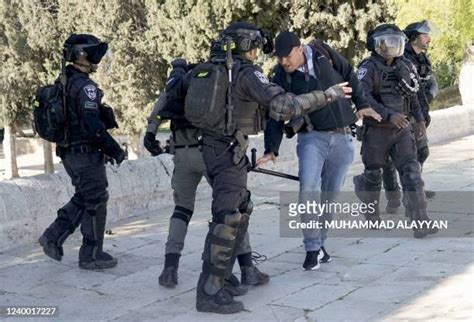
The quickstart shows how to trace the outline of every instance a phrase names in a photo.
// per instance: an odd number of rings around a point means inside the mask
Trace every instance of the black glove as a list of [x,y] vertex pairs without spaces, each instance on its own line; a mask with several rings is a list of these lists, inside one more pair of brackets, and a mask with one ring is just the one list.
[[126,158],[127,156],[125,152],[120,146],[113,138],[110,134],[106,132],[106,133],[103,144],[102,144],[101,148],[104,154],[109,157],[115,160],[115,161],[118,165],[122,163]]
[[164,152],[160,145],[160,142],[156,140],[155,134],[151,133],[152,132],[148,132],[145,134],[144,141],[144,145],[146,149],[150,152],[152,156],[156,156]]
[[266,30],[260,29],[260,31],[262,38],[263,43],[262,50],[265,54],[270,54],[272,53],[274,49],[273,40],[272,34]]
[[427,129],[430,124],[431,122],[431,115],[430,117],[429,112],[425,112],[427,113],[424,113],[425,125]]

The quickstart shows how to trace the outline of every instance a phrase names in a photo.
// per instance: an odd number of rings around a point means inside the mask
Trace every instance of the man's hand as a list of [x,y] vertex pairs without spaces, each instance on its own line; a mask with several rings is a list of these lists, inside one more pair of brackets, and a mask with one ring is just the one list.
[[347,86],[349,82],[344,82],[332,86],[327,89],[324,93],[326,97],[328,103],[335,101],[342,98],[351,98],[352,90],[351,86]]
[[163,153],[163,151],[160,145],[160,142],[156,140],[155,134],[151,133],[152,132],[148,132],[145,134],[144,141],[144,145],[146,149],[150,152],[152,156],[156,156],[162,153]]
[[379,122],[382,121],[382,117],[376,111],[369,107],[370,108],[365,108],[360,110],[356,112],[356,115],[358,119],[361,119],[365,117],[374,119]]
[[259,167],[265,165],[268,161],[272,161],[275,165],[276,158],[275,154],[272,152],[270,152],[257,159],[256,163],[256,167]]
[[416,138],[418,141],[421,140],[427,136],[425,122],[423,121],[419,122],[418,123],[418,133],[416,133]]
[[389,122],[395,125],[397,128],[402,129],[410,125],[409,121],[407,119],[404,114],[399,113],[395,113],[390,115]]

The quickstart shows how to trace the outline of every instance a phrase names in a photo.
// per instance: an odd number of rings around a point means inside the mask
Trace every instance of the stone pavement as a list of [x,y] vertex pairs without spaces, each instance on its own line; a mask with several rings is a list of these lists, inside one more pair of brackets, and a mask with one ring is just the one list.
[[[363,238],[328,238],[327,247],[334,259],[316,271],[304,272],[300,269],[305,255],[299,238],[279,238],[279,191],[297,191],[296,183],[283,181],[259,191],[253,191],[253,199],[256,206],[251,218],[250,232],[253,249],[267,256],[267,260],[259,264],[260,269],[273,277],[268,285],[252,288],[242,298],[247,311],[236,315],[226,316],[198,313],[195,309],[195,288],[201,265],[200,259],[209,216],[209,199],[198,201],[194,217],[190,224],[180,268],[179,285],[172,291],[159,286],[157,280],[162,268],[168,221],[172,208],[168,207],[114,224],[106,237],[105,248],[119,258],[119,265],[111,270],[91,272],[80,270],[77,265],[77,256],[80,240],[79,232],[66,242],[63,262],[55,262],[44,255],[37,244],[0,252],[0,306],[17,305],[35,306],[39,305],[58,306],[60,315],[51,321],[94,320],[138,321],[145,320],[168,321],[215,321],[238,320],[300,321],[429,320],[474,320],[474,275],[473,210],[452,214],[461,228],[459,235],[464,237],[415,239],[395,237],[388,230],[386,238],[373,238],[369,230]],[[474,135],[433,146],[424,173],[427,188],[439,191],[474,191],[473,158]],[[362,166],[359,161],[352,166],[345,186],[345,190],[352,190],[352,175],[360,173]],[[435,219],[448,210],[438,205],[431,213]]]

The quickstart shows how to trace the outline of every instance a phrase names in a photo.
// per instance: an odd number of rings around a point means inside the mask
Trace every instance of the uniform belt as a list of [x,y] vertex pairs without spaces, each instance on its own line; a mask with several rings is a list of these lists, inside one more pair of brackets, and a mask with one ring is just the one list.
[[99,150],[98,148],[90,145],[82,145],[78,146],[73,146],[65,148],[66,151],[73,153],[86,153],[95,152]]
[[334,133],[348,134],[352,134],[351,129],[349,127],[346,127],[342,128],[336,128],[332,129],[322,130],[323,132]]
[[187,148],[198,147],[202,144],[198,143],[195,143],[197,144],[185,145],[175,145],[174,148],[175,149]]

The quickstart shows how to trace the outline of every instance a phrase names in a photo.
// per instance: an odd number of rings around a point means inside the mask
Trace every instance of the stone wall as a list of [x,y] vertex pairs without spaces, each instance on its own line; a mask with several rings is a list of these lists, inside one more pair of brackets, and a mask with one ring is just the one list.
[[[64,171],[53,174],[49,174],[0,182],[0,251],[22,243],[34,242],[56,215],[56,210],[69,200],[74,191],[69,178]],[[173,169],[172,157],[168,155],[161,155],[157,157],[145,157],[131,161],[126,161],[118,168],[108,165],[109,190],[110,196],[108,221],[112,222],[158,209],[172,204],[172,192],[170,186],[170,180]],[[429,129],[430,142],[434,143],[467,135],[473,133],[474,125],[474,106],[457,106],[447,109],[432,112],[432,123]],[[277,164],[268,168],[288,173],[297,174],[296,139],[290,140],[284,138]],[[278,179],[274,177],[261,175],[249,175],[249,186],[253,187],[270,184]],[[251,147],[257,147],[259,156],[263,151],[263,137],[259,136],[251,139]],[[210,197],[210,189],[204,180],[198,192],[198,198]],[[360,162],[358,146],[356,148],[356,162]]]

